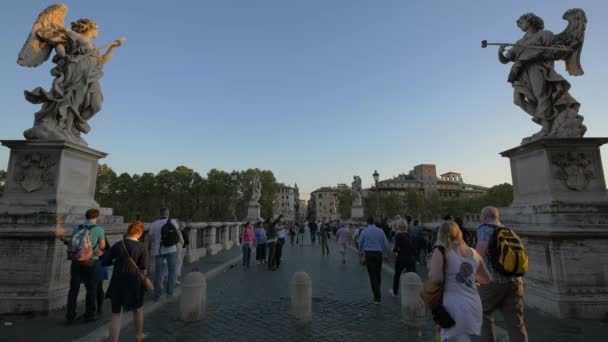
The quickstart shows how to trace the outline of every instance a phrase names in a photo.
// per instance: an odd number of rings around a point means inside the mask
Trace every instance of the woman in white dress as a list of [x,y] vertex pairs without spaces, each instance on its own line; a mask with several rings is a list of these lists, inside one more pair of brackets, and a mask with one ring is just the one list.
[[[491,277],[480,255],[472,248],[467,245],[463,239],[462,233],[457,224],[452,221],[443,223],[439,229],[435,246],[444,247],[447,263],[446,272],[446,279],[444,287],[443,305],[456,323],[452,328],[440,329],[441,341],[450,342],[469,342],[474,334],[480,336],[482,321],[482,306],[476,284],[485,284],[491,282]],[[437,247],[432,256],[429,277],[430,281],[438,283],[443,282],[443,267],[444,259],[441,251]]]

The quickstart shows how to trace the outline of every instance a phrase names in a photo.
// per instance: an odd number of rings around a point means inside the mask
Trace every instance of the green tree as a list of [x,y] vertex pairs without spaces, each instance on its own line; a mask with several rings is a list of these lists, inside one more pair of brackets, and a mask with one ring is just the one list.
[[210,170],[205,178],[187,166],[178,166],[174,171],[164,170],[155,175],[151,173],[135,174],[122,173],[119,177],[106,163],[98,166],[98,174],[96,190],[96,199],[101,206],[113,208],[116,214],[122,216],[128,221],[137,219],[149,222],[157,218],[159,207],[167,207],[171,209],[171,216],[188,221],[223,221],[231,218],[231,207],[236,200],[236,218],[242,218],[246,216],[248,203],[251,195],[251,180],[256,173],[260,175],[262,184],[262,196],[260,200],[262,207],[262,213],[269,216],[272,211],[272,203],[276,190],[276,181],[272,172],[265,170],[251,169],[237,173],[237,181],[233,182],[229,173],[215,169]]
[[498,207],[507,207],[512,203],[513,199],[513,185],[505,183],[491,187],[486,195],[484,196],[489,204],[487,205],[492,205]]
[[114,201],[115,195],[115,183],[117,176],[115,172],[106,164],[102,164],[98,166],[97,172],[96,191],[96,201],[99,203],[101,207],[106,207],[113,208],[115,203]]
[[338,212],[341,219],[346,220],[351,217],[351,210],[353,197],[352,190],[346,189],[336,193],[336,195],[338,202]]
[[261,209],[261,213],[262,217],[267,218],[272,218],[273,214],[273,205],[275,198],[276,193],[278,186],[276,180],[272,171],[262,170],[260,173],[260,178],[262,186],[262,192],[260,200]]

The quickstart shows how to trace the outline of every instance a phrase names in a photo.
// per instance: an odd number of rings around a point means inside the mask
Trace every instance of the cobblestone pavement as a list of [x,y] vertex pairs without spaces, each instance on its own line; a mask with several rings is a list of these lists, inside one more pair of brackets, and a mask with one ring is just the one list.
[[[417,340],[426,341],[430,339],[428,335],[420,339],[416,338],[416,332],[408,332],[401,321],[400,299],[389,296],[387,290],[392,279],[388,272],[383,272],[383,305],[373,305],[368,277],[364,267],[359,264],[357,254],[348,251],[346,265],[341,264],[335,245],[329,245],[333,249],[328,257],[322,257],[320,247],[307,245],[290,247],[288,243],[284,248],[283,263],[280,269],[270,273],[264,265],[252,265],[251,269],[233,268],[209,282],[207,292],[207,306],[208,320],[200,322],[185,323],[178,320],[178,303],[172,303],[145,318],[145,329],[152,341],[339,341],[402,340],[413,341]],[[301,327],[291,320],[289,314],[289,284],[294,272],[307,271],[312,278],[313,290],[313,322]],[[127,339],[134,334],[130,327],[124,334]],[[426,331],[432,331],[433,326],[430,320]]]
[[[149,335],[149,341],[300,341],[434,341],[434,326],[430,317],[420,336],[414,331],[408,331],[401,321],[400,298],[392,298],[387,292],[393,275],[388,272],[382,272],[383,305],[373,305],[366,269],[358,263],[358,257],[354,251],[347,252],[347,265],[341,265],[335,244],[330,244],[331,251],[329,257],[322,257],[319,245],[291,246],[287,244],[284,249],[283,266],[275,272],[267,271],[265,265],[252,265],[251,269],[233,268],[209,282],[207,290],[207,321],[185,323],[178,320],[178,303],[171,303],[145,318],[145,330]],[[603,341],[608,331],[606,322],[595,321],[557,320],[532,310],[526,310],[530,341]],[[305,271],[311,275],[313,287],[313,319],[310,324],[302,326],[293,322],[289,315],[289,284],[294,272]],[[130,326],[123,334],[124,340],[130,340],[134,333]],[[502,324],[499,314],[497,316],[498,325]]]
[[[107,299],[104,303],[104,314],[102,319],[91,323],[76,323],[70,326],[64,325],[65,317],[65,309],[53,311],[48,315],[42,315],[16,316],[6,315],[0,316],[0,341],[39,341],[43,335],[45,342],[64,342],[79,338],[102,326],[110,321],[111,315],[110,303]],[[206,272],[232,259],[240,254],[240,248],[236,247],[228,251],[224,251],[214,256],[207,256],[199,260],[199,262],[183,266],[184,276],[189,269],[196,268],[202,272]],[[78,304],[79,315],[84,309],[84,302]],[[81,286],[80,293],[85,294],[84,286]],[[151,296],[145,300],[151,300]]]

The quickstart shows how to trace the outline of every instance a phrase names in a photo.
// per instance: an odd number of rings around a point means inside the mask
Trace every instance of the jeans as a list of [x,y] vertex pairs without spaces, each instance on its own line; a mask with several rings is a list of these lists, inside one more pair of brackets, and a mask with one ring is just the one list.
[[67,299],[67,308],[66,319],[70,321],[75,319],[76,315],[77,298],[81,284],[84,284],[86,290],[84,318],[93,318],[95,314],[97,295],[97,290],[99,274],[99,260],[92,260],[94,261],[86,262],[72,261],[70,269],[70,287]]
[[395,261],[395,271],[393,281],[393,292],[396,296],[397,295],[399,290],[399,286],[401,273],[405,270],[407,272],[416,272],[415,267],[415,262],[410,260],[400,260],[398,257]]
[[256,249],[256,260],[261,262],[266,260],[266,244],[264,243],[258,243]]
[[483,312],[483,320],[481,332],[481,340],[484,341],[496,342],[495,329],[495,325],[493,313],[496,309],[500,310],[503,316],[510,342],[527,342],[528,340],[526,325],[524,321],[523,284],[510,282],[508,283],[493,283],[482,285],[478,288],[479,294],[482,302]]
[[316,240],[316,231],[310,231],[311,243],[314,244],[315,244]]
[[104,295],[103,284],[103,280],[99,280],[97,284],[96,295],[97,312],[102,314],[103,309]]
[[251,244],[249,243],[245,243],[242,245],[243,255],[243,266],[247,266],[248,267],[250,266],[251,258]]
[[304,232],[300,232],[302,233],[298,233],[296,239],[296,244],[304,243]]
[[156,299],[160,298],[161,294],[161,286],[163,275],[163,261],[166,260],[168,268],[167,294],[168,296],[172,296],[174,292],[176,279],[176,272],[177,252],[167,254],[155,256],[155,267],[154,290]]
[[323,255],[327,254],[327,255],[329,254],[328,239],[323,237],[320,240],[322,249],[322,253]]
[[268,242],[266,243],[268,256],[268,269],[271,270],[275,268],[276,266],[276,257],[275,252],[276,246],[276,242],[272,241],[273,242]]
[[275,250],[275,263],[276,267],[280,267],[282,254],[282,249],[285,244],[285,239],[283,238],[279,238],[276,245]]
[[380,288],[381,280],[381,276],[383,257],[382,252],[378,251],[365,251],[365,258],[367,269],[369,275],[371,287],[375,301],[381,301],[381,293]]

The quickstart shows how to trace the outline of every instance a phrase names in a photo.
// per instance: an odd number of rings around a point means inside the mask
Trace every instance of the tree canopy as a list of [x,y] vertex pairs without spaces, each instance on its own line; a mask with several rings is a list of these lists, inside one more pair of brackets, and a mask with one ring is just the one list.
[[409,215],[416,219],[424,221],[430,221],[448,215],[455,217],[462,217],[467,213],[479,213],[483,207],[487,206],[504,207],[509,206],[513,199],[513,186],[507,183],[491,187],[485,195],[479,197],[467,198],[455,198],[443,199],[439,197],[438,192],[427,197],[418,191],[411,189],[404,195],[400,195],[396,193],[378,193],[371,191],[364,201],[365,210],[366,214],[375,215],[378,202],[380,205],[379,213],[381,217],[391,218],[397,215]]
[[255,173],[259,174],[262,183],[261,212],[263,217],[270,217],[272,213],[272,202],[276,189],[276,179],[271,171],[254,169],[250,169],[236,173],[236,181],[233,182],[230,173],[215,169],[210,170],[205,178],[191,168],[184,166],[178,166],[174,171],[162,170],[156,174],[151,173],[135,174],[122,173],[118,176],[107,164],[101,164],[98,168],[96,192],[96,199],[101,206],[113,208],[115,215],[123,216],[128,221],[137,219],[145,221],[154,220],[158,215],[159,207],[169,207],[173,217],[188,221],[223,221],[231,219],[231,209],[234,201],[236,218],[241,219],[246,216],[248,203],[251,195],[251,181]]

